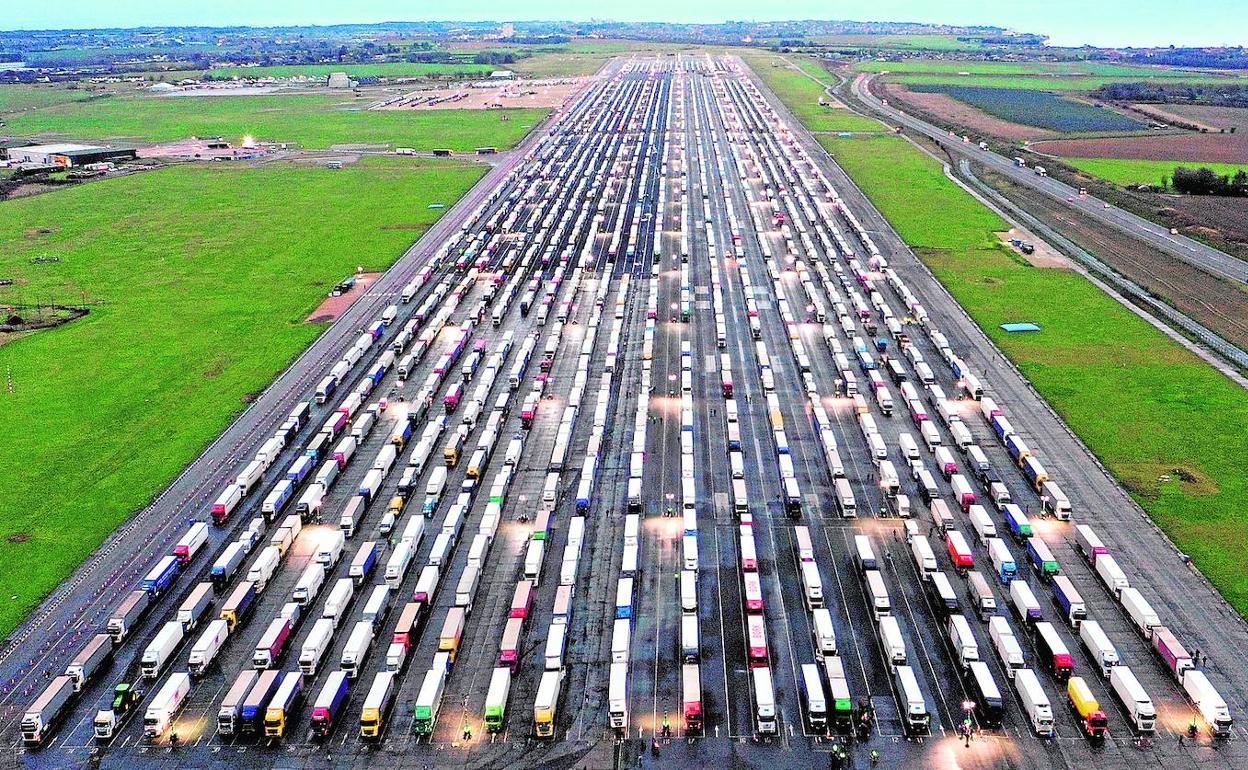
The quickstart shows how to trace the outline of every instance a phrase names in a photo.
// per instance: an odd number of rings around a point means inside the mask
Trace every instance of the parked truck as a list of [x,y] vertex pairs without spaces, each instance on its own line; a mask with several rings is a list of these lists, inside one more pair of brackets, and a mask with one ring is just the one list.
[[220,651],[229,635],[229,625],[225,620],[215,619],[208,624],[191,649],[188,662],[188,672],[193,676],[202,676]]
[[244,581],[235,588],[222,604],[220,618],[226,621],[229,626],[229,630],[233,632],[240,622],[247,617],[254,605],[257,593],[254,582]]
[[1160,625],[1159,617],[1137,588],[1128,586],[1120,589],[1119,600],[1136,630],[1146,639],[1151,638],[1153,628]]
[[1068,701],[1075,715],[1079,728],[1090,741],[1102,741],[1108,734],[1108,719],[1087,683],[1080,677],[1075,676],[1070,678],[1067,684]]
[[145,575],[140,584],[140,588],[145,591],[154,598],[163,595],[173,583],[179,573],[180,563],[176,556],[165,556]]
[[179,607],[175,619],[183,625],[185,632],[189,633],[197,626],[201,618],[205,617],[214,600],[213,585],[209,582],[200,582],[192,591]]
[[1151,638],[1152,646],[1170,673],[1181,683],[1185,681],[1187,672],[1193,671],[1194,665],[1192,657],[1168,627],[1158,625],[1151,628]]
[[311,727],[313,738],[322,741],[327,739],[342,715],[347,698],[349,679],[345,671],[335,671],[330,673],[313,704],[311,715]]
[[137,710],[138,696],[132,683],[123,682],[115,685],[112,691],[101,704],[93,719],[93,732],[95,740],[102,744],[111,741],[116,735],[122,724]]
[[1052,737],[1054,733],[1054,721],[1051,703],[1034,671],[1027,668],[1016,670],[1014,678],[1021,704],[1035,734],[1044,737]]
[[1209,681],[1204,672],[1199,670],[1189,670],[1183,677],[1184,690],[1210,726],[1213,736],[1217,738],[1225,738],[1230,736],[1233,722],[1225,701]]
[[383,737],[395,699],[397,674],[389,671],[381,671],[376,674],[365,698],[360,717],[360,736],[364,741],[379,741]]
[[169,728],[174,718],[184,704],[191,688],[191,679],[187,672],[176,672],[169,677],[148,706],[144,716],[144,735],[150,741],[158,740]]
[[1061,610],[1063,618],[1072,629],[1078,630],[1081,624],[1087,617],[1086,604],[1070,579],[1062,575],[1058,575],[1053,578],[1052,584],[1054,601]]
[[264,736],[270,739],[280,739],[284,737],[288,724],[294,717],[297,706],[302,696],[304,682],[302,672],[292,671],[282,674],[280,684],[264,711]]
[[1036,647],[1038,659],[1058,681],[1064,681],[1070,677],[1073,672],[1073,658],[1064,642],[1052,624],[1044,621],[1035,624],[1036,636]]
[[340,664],[341,669],[347,672],[350,678],[355,679],[358,675],[359,669],[368,653],[374,638],[374,627],[372,623],[366,620],[361,620],[354,626],[341,655]]
[[260,674],[253,669],[244,669],[237,675],[220,704],[217,715],[217,732],[223,736],[231,736],[236,733],[238,720],[244,700]]
[[152,642],[145,648],[140,660],[142,675],[146,678],[156,678],[169,661],[184,638],[183,625],[175,620],[165,623],[157,633]]
[[113,658],[113,649],[111,637],[107,634],[96,634],[80,651],[71,661],[64,673],[73,680],[73,688],[75,692],[79,692],[96,676],[104,671]]
[[246,554],[243,543],[235,542],[228,545],[213,565],[210,574],[210,578],[216,590],[220,591],[225,588],[238,572]]
[[376,565],[378,550],[375,541],[367,541],[361,544],[350,564],[348,574],[357,586],[361,585],[368,579]]
[[284,617],[273,618],[262,634],[254,650],[252,659],[253,669],[262,670],[275,667],[286,648],[293,631],[293,625],[289,619]]
[[1129,667],[1124,665],[1117,665],[1111,669],[1109,677],[1111,688],[1122,704],[1137,732],[1148,734],[1155,731],[1156,712],[1151,699]]
[[75,692],[73,678],[63,675],[54,678],[29,707],[23,713],[21,721],[21,729],[23,741],[27,746],[36,747],[43,744],[60,721],[68,711]]
[[1109,677],[1113,668],[1120,664],[1120,658],[1116,649],[1102,629],[1097,621],[1091,620],[1085,620],[1080,624],[1079,633],[1081,641],[1099,668],[1104,677]]

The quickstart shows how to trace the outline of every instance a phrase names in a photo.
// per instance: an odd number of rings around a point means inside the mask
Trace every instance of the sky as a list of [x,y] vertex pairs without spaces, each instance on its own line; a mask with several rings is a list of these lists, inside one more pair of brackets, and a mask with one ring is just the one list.
[[20,14],[10,14],[2,24],[9,28],[42,29],[179,25],[287,25],[439,20],[585,20],[592,18],[626,21],[720,22],[725,20],[836,19],[933,22],[998,26],[1049,35],[1054,45],[1153,46],[1240,45],[1248,41],[1248,2],[1241,0],[1033,0],[792,0],[768,5],[754,0],[639,0],[590,3],[579,0],[476,0],[466,3],[392,0],[58,0],[47,3],[23,3]]

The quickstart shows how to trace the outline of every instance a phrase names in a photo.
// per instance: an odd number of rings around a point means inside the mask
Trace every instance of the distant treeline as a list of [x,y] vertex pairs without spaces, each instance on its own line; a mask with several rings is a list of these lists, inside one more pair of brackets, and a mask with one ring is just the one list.
[[1248,107],[1248,86],[1240,85],[1214,85],[1168,84],[1135,82],[1107,84],[1096,90],[1093,95],[1103,100],[1148,103],[1169,103],[1192,104],[1232,107]]
[[1170,182],[1173,189],[1177,192],[1195,195],[1208,195],[1238,197],[1248,196],[1248,173],[1241,169],[1232,176],[1220,175],[1208,168],[1198,168],[1176,167]]
[[1226,69],[1248,69],[1248,53],[1241,47],[1211,50],[1201,49],[1155,49],[1145,52],[1127,54],[1122,60],[1133,63]]

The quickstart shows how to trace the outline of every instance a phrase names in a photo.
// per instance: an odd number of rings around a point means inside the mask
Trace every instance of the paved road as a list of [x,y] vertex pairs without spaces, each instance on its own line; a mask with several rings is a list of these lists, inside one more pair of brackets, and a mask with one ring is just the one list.
[[1077,208],[1086,215],[1144,241],[1166,253],[1224,279],[1241,284],[1248,283],[1248,263],[1231,255],[1184,236],[1171,234],[1168,228],[1106,203],[1090,195],[1080,197],[1079,190],[1051,177],[1037,175],[1033,169],[1016,167],[1013,161],[989,150],[980,149],[977,144],[963,142],[960,137],[951,137],[948,132],[883,102],[872,94],[868,87],[871,76],[858,75],[851,83],[852,93],[864,104],[890,121],[927,136],[952,152],[972,159],[1017,182],[1028,186]]
[[[923,304],[1073,499],[1078,520],[1095,524],[1176,634],[1211,654],[1210,675],[1238,714],[1245,705],[1244,624],[1228,612],[993,348],[828,157],[734,58],[679,57],[616,61],[516,157],[516,173],[491,176],[416,252],[444,257],[382,341],[389,348],[403,322],[444,323],[435,344],[401,381],[390,371],[369,395],[393,400],[326,497],[323,523],[305,526],[251,613],[191,694],[174,725],[184,745],[144,741],[137,721],[126,724],[104,755],[103,766],[370,767],[514,767],[827,766],[833,744],[812,725],[800,669],[817,661],[797,545],[801,526],[809,534],[851,696],[876,710],[869,741],[848,746],[858,767],[877,749],[886,767],[1138,767],[1142,761],[1178,767],[1244,767],[1243,728],[1229,744],[1177,745],[1193,709],[1070,544],[1070,526],[1039,519],[1035,525],[1152,696],[1163,717],[1155,747],[1139,749],[1103,679],[1087,674],[1110,717],[1114,738],[1096,749],[1081,738],[1053,675],[1039,673],[1055,707],[1056,739],[1036,739],[981,623],[972,632],[1004,697],[1005,724],[964,747],[954,735],[970,692],[947,638],[945,613],[910,555],[895,503],[882,492],[862,418],[872,417],[890,460],[902,469],[901,434],[918,434],[904,407],[888,415],[873,397],[858,407],[837,392],[841,373],[833,344],[851,352],[875,315],[850,270],[869,237]],[[360,543],[376,538],[387,561],[397,547],[378,531],[404,467],[417,468],[397,532],[422,519],[427,525],[331,737],[313,742],[306,698],[278,743],[221,736],[214,719],[224,694],[357,489],[394,428],[420,409],[431,401],[326,582],[340,580]],[[44,750],[17,755],[31,768],[79,767],[90,752],[93,706],[115,681],[132,677],[136,658],[194,581],[184,579],[122,646],[110,674],[91,685]],[[892,668],[852,555],[854,536],[867,535],[885,564],[881,572],[930,720],[930,736],[907,739]],[[457,536],[437,559],[440,578],[399,679],[386,735],[379,745],[360,739],[358,725],[365,692],[384,668],[388,634],[450,532]],[[624,552],[625,512],[639,515],[639,557],[630,601],[623,731],[610,728],[609,674]],[[501,731],[487,734],[482,717],[517,583],[536,578]],[[573,591],[554,741],[533,739],[534,706],[559,592]],[[431,735],[417,732],[414,706],[443,641],[443,624],[470,603]],[[1017,501],[1037,511],[1040,502],[971,403],[956,408]],[[681,631],[687,617],[695,618],[705,735],[685,734]],[[958,385],[925,330],[907,323],[912,352],[894,355],[910,382],[918,383],[917,353],[933,367],[933,381],[921,397],[932,407],[936,386],[953,395]],[[364,581],[306,691],[313,698],[337,663],[368,595],[383,582],[380,571]],[[763,619],[764,659],[775,691],[776,731],[763,729],[747,628]],[[417,510],[450,433],[463,426],[466,448],[426,520]],[[856,519],[838,513],[826,439],[833,439],[858,506]],[[684,609],[673,577],[686,565],[685,532],[697,543],[696,613]],[[462,335],[462,348],[500,356],[495,373],[439,364]],[[307,397],[326,363],[316,361],[259,429],[265,436],[292,401]],[[24,675],[10,655],[10,675],[40,682],[84,640],[81,633]],[[352,340],[407,281],[401,277],[341,332]],[[327,603],[326,588],[305,608],[290,649],[299,651]],[[914,478],[902,475],[921,537],[934,527]],[[1093,664],[1047,600],[1042,605],[1086,674]],[[251,516],[240,514],[194,565],[198,575]],[[478,584],[461,599],[457,587],[487,529]],[[996,598],[1037,668],[1035,644],[996,586]],[[902,296],[877,274],[879,304],[903,319]],[[417,459],[419,434],[446,421],[428,460]],[[541,560],[531,561],[535,517],[550,519]],[[469,251],[502,271],[499,283],[469,271]],[[293,445],[303,447],[339,402],[330,400]],[[756,544],[757,569],[743,569],[742,523]],[[929,538],[960,597],[966,594],[934,532]],[[800,518],[787,515],[786,477],[799,484]],[[485,458],[471,459],[492,423],[500,437]],[[3,735],[13,747],[20,706],[4,712]],[[44,619],[31,624],[31,637],[54,638],[60,627]],[[525,340],[534,344],[528,367],[509,380]],[[458,378],[466,393],[446,410],[442,397]],[[45,618],[91,602],[73,593]],[[685,482],[693,482],[692,519],[681,514]],[[523,448],[508,470],[503,451],[515,436]],[[139,570],[169,546],[157,542],[136,561]],[[788,214],[790,238],[771,223],[773,210]],[[531,392],[541,397],[528,424],[521,405]],[[501,473],[511,480],[499,503],[489,502]],[[626,491],[630,476],[643,482],[636,505]],[[762,608],[745,604],[756,575]],[[461,510],[455,500],[465,484],[477,490]],[[1024,578],[1042,598],[1050,589],[1024,570]],[[952,501],[949,482],[937,480],[939,496]],[[579,549],[570,537],[573,526],[585,527]],[[727,370],[735,386],[729,398],[721,384]],[[842,196],[844,210],[829,203],[828,189]],[[727,452],[733,435],[740,436],[741,454]]]

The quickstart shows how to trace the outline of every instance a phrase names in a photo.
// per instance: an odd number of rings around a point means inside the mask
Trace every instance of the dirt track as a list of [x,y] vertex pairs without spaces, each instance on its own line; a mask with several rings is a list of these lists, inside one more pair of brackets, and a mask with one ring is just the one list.
[[365,294],[370,286],[380,277],[382,273],[361,273],[356,275],[356,285],[348,292],[336,297],[327,297],[305,320],[310,323],[328,323],[334,321],[340,316],[359,298]]

